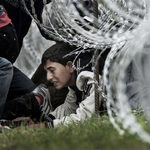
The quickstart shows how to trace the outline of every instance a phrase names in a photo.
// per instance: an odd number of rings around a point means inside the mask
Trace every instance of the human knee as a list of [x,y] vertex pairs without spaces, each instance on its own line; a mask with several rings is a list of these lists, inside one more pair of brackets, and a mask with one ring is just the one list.
[[12,74],[13,72],[13,66],[11,62],[6,59],[2,57],[0,57],[0,68],[1,72],[3,70],[9,70]]

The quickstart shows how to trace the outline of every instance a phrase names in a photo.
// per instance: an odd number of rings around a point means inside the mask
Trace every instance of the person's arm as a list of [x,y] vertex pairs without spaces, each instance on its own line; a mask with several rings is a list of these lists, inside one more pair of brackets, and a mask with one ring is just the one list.
[[53,117],[54,115],[54,118],[59,119],[63,118],[64,116],[68,116],[72,113],[75,113],[77,108],[78,108],[78,105],[76,104],[77,98],[75,92],[75,91],[70,88],[69,89],[69,93],[68,93],[64,102],[64,103],[57,107],[54,111],[50,113]]

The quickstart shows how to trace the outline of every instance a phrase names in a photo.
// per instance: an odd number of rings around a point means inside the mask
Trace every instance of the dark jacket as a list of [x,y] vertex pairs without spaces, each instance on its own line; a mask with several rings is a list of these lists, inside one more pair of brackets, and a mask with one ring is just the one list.
[[0,8],[0,17],[1,15],[0,22],[0,57],[6,58],[8,60],[13,63],[14,63],[19,54],[19,48],[17,35],[13,25],[11,22],[11,21],[8,17],[5,12],[4,13],[1,7]]
[[[8,13],[8,15],[14,25],[17,32],[18,37],[19,41],[19,50],[21,49],[22,45],[23,39],[27,33],[29,29],[32,20],[31,18],[27,13],[22,3],[22,0],[0,0],[0,5],[3,5],[7,11]],[[41,21],[41,14],[43,10],[43,0],[34,0],[34,5],[37,16],[40,21]],[[31,1],[29,0],[25,0],[26,5],[31,14],[32,14],[31,9]],[[48,0],[48,3],[52,1],[50,0]],[[43,32],[42,35],[44,35],[46,36]]]

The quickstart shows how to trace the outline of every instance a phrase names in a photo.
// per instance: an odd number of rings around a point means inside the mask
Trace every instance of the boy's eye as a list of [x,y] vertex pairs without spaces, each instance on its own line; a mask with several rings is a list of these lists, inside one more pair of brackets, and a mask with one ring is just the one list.
[[49,70],[52,72],[54,72],[54,70]]

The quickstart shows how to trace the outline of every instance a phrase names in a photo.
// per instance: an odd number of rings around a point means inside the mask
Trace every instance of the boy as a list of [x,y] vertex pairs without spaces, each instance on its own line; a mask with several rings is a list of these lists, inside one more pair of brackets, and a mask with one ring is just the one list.
[[[75,61],[75,67],[73,64],[76,54],[65,56],[77,48],[66,43],[60,42],[62,43],[57,43],[45,51],[42,58],[42,63],[47,73],[47,80],[53,84],[57,90],[67,87],[69,88],[69,92],[67,95],[64,103],[55,109],[52,108],[50,100],[50,95],[45,85],[40,85],[31,93],[21,97],[22,98],[15,99],[7,103],[3,115],[3,119],[13,119],[16,117],[25,116],[29,116],[31,115],[37,118],[43,113],[43,117],[42,121],[46,121],[46,126],[50,128],[53,127],[57,127],[59,123],[67,124],[73,121],[77,122],[85,119],[92,116],[95,111],[95,99],[94,82],[93,78],[94,74],[91,70],[92,64],[91,62],[93,51],[87,50],[78,57],[77,61]],[[100,60],[100,73],[103,68],[104,62],[103,57]],[[76,71],[75,69],[76,66]]]

